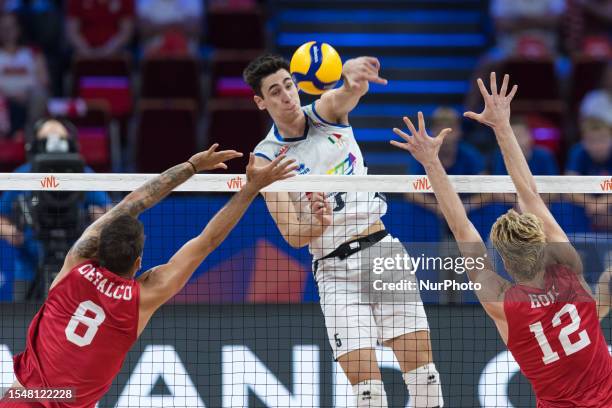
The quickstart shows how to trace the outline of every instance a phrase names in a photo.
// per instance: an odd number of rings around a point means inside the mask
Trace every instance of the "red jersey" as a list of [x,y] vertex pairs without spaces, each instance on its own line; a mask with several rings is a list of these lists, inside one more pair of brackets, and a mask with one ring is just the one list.
[[67,6],[68,16],[78,20],[80,33],[86,40],[89,46],[94,47],[100,47],[104,45],[112,38],[118,34],[122,18],[134,18],[134,0],[69,0]]
[[563,265],[552,265],[547,268],[544,289],[515,285],[505,293],[504,308],[508,324],[508,348],[534,389],[538,402],[538,407],[544,408],[553,407],[612,407],[612,360],[599,322],[595,302],[590,293],[584,288],[576,274]]
[[78,408],[93,407],[107,391],[122,365],[127,353],[137,338],[139,311],[139,285],[135,280],[123,278],[101,267],[93,261],[88,261],[75,267],[50,291],[47,299],[29,326],[25,352],[14,357],[14,371],[18,380],[25,388],[50,387],[73,388],[77,400],[71,403],[50,403],[45,407],[65,407]]

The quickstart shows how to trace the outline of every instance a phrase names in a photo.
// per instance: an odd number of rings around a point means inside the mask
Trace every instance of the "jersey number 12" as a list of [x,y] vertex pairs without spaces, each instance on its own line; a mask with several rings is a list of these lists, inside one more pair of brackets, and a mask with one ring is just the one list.
[[[559,335],[559,340],[566,355],[570,355],[579,351],[591,344],[591,341],[585,329],[578,333],[578,340],[573,343],[569,338],[570,335],[578,331],[581,320],[575,305],[571,304],[567,304],[553,316],[552,323],[553,327],[558,327],[561,323],[561,315],[568,313],[571,320],[571,323],[561,329]],[[529,326],[530,330],[534,335],[543,353],[543,361],[545,365],[552,363],[560,359],[559,354],[553,351],[544,333],[542,324],[539,321]]]

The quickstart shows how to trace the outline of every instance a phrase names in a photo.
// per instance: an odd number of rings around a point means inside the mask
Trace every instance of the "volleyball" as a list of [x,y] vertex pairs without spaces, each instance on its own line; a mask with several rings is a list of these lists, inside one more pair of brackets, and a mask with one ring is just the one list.
[[311,95],[319,95],[334,87],[341,77],[342,71],[342,61],[337,51],[330,44],[313,41],[310,41],[300,46],[294,53],[291,59],[290,66],[291,73],[299,89]]

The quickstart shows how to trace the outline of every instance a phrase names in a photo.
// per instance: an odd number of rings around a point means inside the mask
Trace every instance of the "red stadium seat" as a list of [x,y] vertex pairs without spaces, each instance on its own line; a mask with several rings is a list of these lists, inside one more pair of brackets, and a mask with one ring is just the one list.
[[109,172],[112,168],[112,159],[111,117],[109,105],[104,101],[93,101],[85,104],[82,99],[62,99],[60,100],[54,100],[50,105],[50,113],[55,116],[64,118],[72,122],[77,129],[80,152],[87,164],[97,172]]
[[248,153],[252,151],[259,141],[263,139],[268,130],[269,119],[266,113],[258,110],[252,100],[238,99],[215,99],[209,105],[210,121],[207,144],[218,143],[224,149],[233,149],[245,153],[243,158],[230,161],[226,173],[243,173],[248,161]]
[[207,37],[211,45],[216,48],[227,49],[261,49],[265,48],[264,16],[261,10],[255,7],[251,8],[238,9],[222,6],[211,6],[208,11],[207,16],[207,22],[208,32]]
[[540,112],[551,113],[556,112],[559,116],[564,112],[565,106],[561,98],[560,85],[556,73],[554,61],[550,59],[527,60],[519,59],[510,59],[505,62],[500,72],[509,74],[512,79],[512,82],[519,85],[519,90],[513,102],[513,110],[527,112]]
[[17,139],[0,139],[0,172],[10,172],[26,161],[24,141],[22,137]]
[[129,57],[125,56],[116,56],[118,57],[98,58],[75,58],[73,65],[73,95],[77,97],[81,97],[89,101],[106,101],[111,108],[111,114],[115,117],[124,117],[130,114],[133,108],[131,87],[130,83],[131,71],[131,61]]
[[197,111],[195,102],[188,100],[174,100],[170,101],[154,100],[142,100],[140,104],[138,123],[136,134],[137,142],[136,141],[137,156],[136,160],[138,171],[146,173],[158,173],[187,159],[196,152],[196,133]]
[[201,100],[200,83],[200,64],[198,60],[192,57],[148,57],[143,61],[141,71],[141,97],[145,98],[168,99],[180,98],[181,99],[190,99],[199,104]]
[[585,95],[590,91],[599,87],[600,85],[601,79],[608,61],[604,59],[599,59],[588,57],[575,57],[573,60],[573,66],[571,78],[570,107],[573,113],[577,113],[580,104]]
[[211,63],[211,75],[212,93],[214,97],[252,97],[253,93],[248,85],[243,81],[242,76],[243,71],[251,60],[255,59],[262,52],[259,50],[239,51],[233,50],[218,50],[213,55]]

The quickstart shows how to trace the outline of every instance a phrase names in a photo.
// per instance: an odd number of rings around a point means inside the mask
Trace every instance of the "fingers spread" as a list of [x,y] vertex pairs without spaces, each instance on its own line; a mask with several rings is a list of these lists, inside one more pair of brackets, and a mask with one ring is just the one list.
[[474,113],[476,112],[468,111],[470,112],[466,112],[462,115],[465,117],[474,120],[479,121],[479,116],[481,115]]
[[390,143],[394,146],[407,151],[411,152],[411,146],[413,146],[409,143],[401,143],[397,141],[393,140],[391,140]]
[[490,76],[490,80],[491,92],[493,96],[498,95],[498,92],[496,80],[496,74],[495,72],[491,72]]
[[518,85],[514,85],[511,91],[508,96],[508,99],[511,101],[514,97],[518,89]]
[[425,125],[424,116],[422,112],[420,110],[418,113],[418,118],[419,130],[418,134],[422,134],[426,133],[426,129]]
[[412,135],[416,135],[418,133],[412,122],[408,117],[404,116],[403,119],[404,123],[405,123],[412,134]]
[[507,92],[509,81],[509,75],[507,74],[505,74],[503,79],[502,86],[500,91],[500,95],[503,97],[505,97]]
[[485,99],[485,100],[491,96],[486,88],[486,87],[482,79],[480,78],[478,78],[477,83],[478,86],[482,95]]
[[446,128],[442,130],[437,137],[437,138],[441,139],[441,142],[443,142],[446,136],[452,132],[452,129],[450,128]]
[[393,132],[408,142],[410,142],[412,138],[407,134],[401,130],[397,128],[393,128]]

